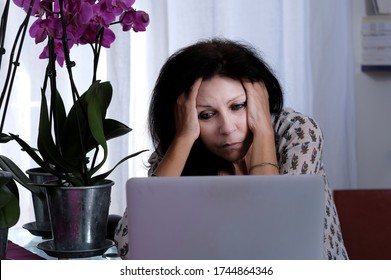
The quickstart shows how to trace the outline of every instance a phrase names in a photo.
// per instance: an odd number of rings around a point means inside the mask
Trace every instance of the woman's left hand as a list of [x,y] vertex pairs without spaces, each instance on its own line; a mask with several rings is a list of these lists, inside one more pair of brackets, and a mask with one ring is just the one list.
[[243,81],[242,83],[246,93],[247,99],[247,112],[248,126],[251,131],[255,134],[261,133],[260,134],[273,132],[271,117],[269,106],[269,96],[266,87],[262,81],[253,82],[247,81]]
[[[272,124],[271,115],[269,107],[269,96],[266,87],[263,82],[259,81],[258,82],[242,81],[243,86],[245,90],[247,98],[247,114],[248,126],[253,134],[253,143],[249,151],[248,158],[249,174],[256,175],[275,175],[279,173],[279,168],[275,168],[278,164],[277,160],[275,143],[274,138],[274,129]],[[263,164],[261,163],[273,163],[271,164]]]

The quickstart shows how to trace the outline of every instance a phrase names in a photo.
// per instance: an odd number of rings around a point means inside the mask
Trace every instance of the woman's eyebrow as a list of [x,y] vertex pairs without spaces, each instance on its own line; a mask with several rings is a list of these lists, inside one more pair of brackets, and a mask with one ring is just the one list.
[[[244,97],[245,99],[246,95],[244,94],[240,94],[228,100],[226,103],[228,105],[233,102],[236,101],[236,100]],[[212,108],[212,106],[211,105],[197,104],[196,103],[196,107],[208,108]]]
[[209,108],[213,107],[209,105],[196,104],[196,107]]
[[242,98],[242,97],[246,98],[246,95],[244,94],[239,94],[238,96],[234,97],[227,101],[226,105],[227,103],[227,105],[237,100],[238,99]]

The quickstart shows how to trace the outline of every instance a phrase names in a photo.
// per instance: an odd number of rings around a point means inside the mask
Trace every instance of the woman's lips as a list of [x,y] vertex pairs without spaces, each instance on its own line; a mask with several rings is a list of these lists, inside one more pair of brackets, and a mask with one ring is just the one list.
[[238,142],[234,143],[229,143],[222,145],[222,148],[225,149],[240,149],[242,145],[242,142]]

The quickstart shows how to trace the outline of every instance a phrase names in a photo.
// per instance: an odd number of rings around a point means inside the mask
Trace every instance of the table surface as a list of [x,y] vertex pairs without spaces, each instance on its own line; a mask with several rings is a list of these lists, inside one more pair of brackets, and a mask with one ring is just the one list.
[[[23,228],[10,228],[8,234],[8,240],[12,241],[15,244],[45,259],[50,260],[56,260],[57,258],[52,257],[48,255],[43,251],[37,248],[37,245],[42,242],[49,239],[43,239],[39,236],[35,236],[27,230]],[[80,258],[80,260],[100,260],[117,259],[121,259],[118,256],[118,252],[116,246],[111,246],[103,255],[94,257],[84,258]]]

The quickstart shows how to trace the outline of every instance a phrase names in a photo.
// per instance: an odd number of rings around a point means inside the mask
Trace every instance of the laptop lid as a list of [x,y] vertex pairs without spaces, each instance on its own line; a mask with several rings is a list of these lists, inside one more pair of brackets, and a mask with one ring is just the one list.
[[281,176],[219,176],[130,178],[127,183],[129,259],[180,259],[184,260],[241,259],[247,260],[254,259],[323,259],[324,177],[314,175],[285,175]]

